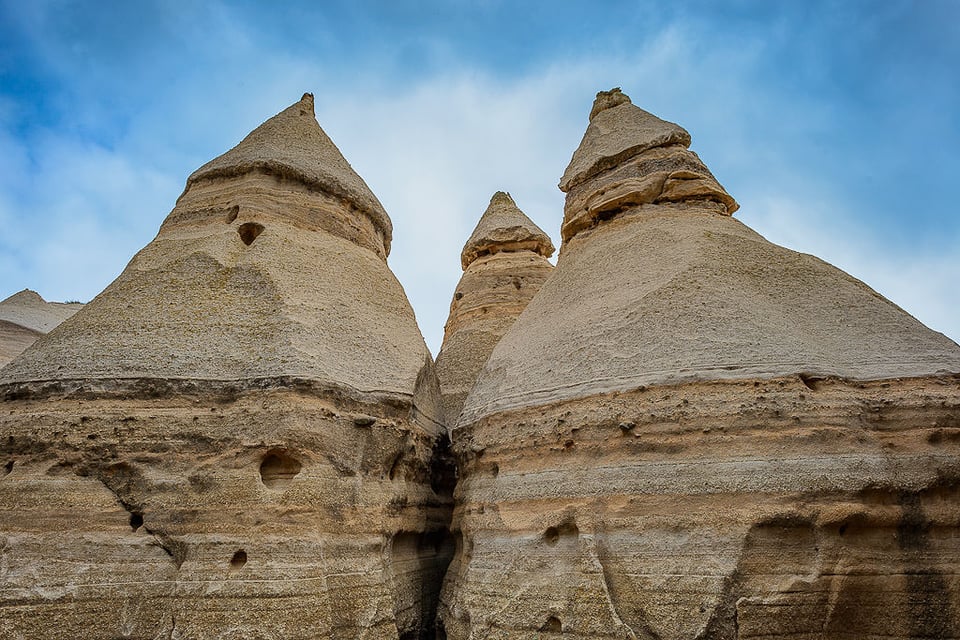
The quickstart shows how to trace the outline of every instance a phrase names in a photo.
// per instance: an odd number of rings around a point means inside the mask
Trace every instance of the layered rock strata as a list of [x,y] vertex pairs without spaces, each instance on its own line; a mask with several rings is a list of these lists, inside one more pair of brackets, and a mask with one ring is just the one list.
[[550,238],[519,209],[509,194],[497,191],[461,252],[461,263],[464,271],[452,299],[442,347],[436,362],[446,424],[455,424],[465,400],[493,349],[539,289],[554,268],[548,260],[555,250]]
[[452,438],[460,472],[453,526],[458,548],[444,585],[439,618],[448,638],[544,638],[937,638],[960,637],[960,346],[923,325],[856,279],[809,255],[777,247],[729,216],[737,205],[690,150],[687,132],[634,106],[619,90],[599,93],[586,134],[560,185],[567,193],[561,255],[554,273],[496,346],[464,407]]
[[47,333],[84,306],[80,303],[47,302],[37,293],[28,289],[24,289],[0,302],[0,369],[25,350],[41,336]]
[[439,581],[451,552],[444,538],[451,499],[431,474],[443,436],[437,383],[431,359],[403,290],[386,264],[392,230],[384,209],[317,124],[310,94],[253,131],[235,148],[195,172],[156,237],[103,293],[0,372],[0,464],[0,638],[430,638]]

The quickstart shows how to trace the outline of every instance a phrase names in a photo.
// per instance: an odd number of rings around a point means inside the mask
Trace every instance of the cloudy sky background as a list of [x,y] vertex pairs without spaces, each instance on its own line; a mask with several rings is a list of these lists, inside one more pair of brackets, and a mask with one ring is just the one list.
[[960,0],[655,2],[467,1],[301,2],[89,2],[0,0],[0,299],[28,287],[50,300],[90,300],[120,273],[133,254],[152,239],[192,170],[234,145],[250,130],[309,91],[315,93],[317,119],[383,204],[395,223],[394,249],[389,262],[408,293],[429,346],[437,354],[452,292],[460,275],[459,251],[495,190],[509,190],[521,208],[559,243],[563,197],[555,185],[581,138],[595,91],[620,85],[634,103],[691,131],[693,147],[742,207],[736,216],[774,242],[821,257],[858,277],[935,329],[960,340],[960,220],[956,192],[960,182]]

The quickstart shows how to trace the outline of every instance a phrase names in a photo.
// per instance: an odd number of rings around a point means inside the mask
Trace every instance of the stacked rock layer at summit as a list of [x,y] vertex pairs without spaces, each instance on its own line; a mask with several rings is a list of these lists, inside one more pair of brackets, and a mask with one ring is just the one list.
[[567,193],[561,253],[556,268],[493,351],[466,401],[451,437],[460,472],[452,527],[457,550],[443,586],[438,623],[448,638],[828,639],[960,638],[960,346],[927,328],[861,282],[813,257],[775,246],[730,216],[738,206],[692,151],[689,133],[636,107],[618,90],[599,93],[586,133],[560,185]]
[[434,367],[403,290],[386,264],[392,226],[381,205],[316,123],[311,95],[259,126],[234,149],[196,171],[156,237],[98,297],[1,371],[0,476],[0,638],[90,639],[137,638],[432,638],[435,601],[451,549],[446,537],[451,497],[431,476],[445,437]]

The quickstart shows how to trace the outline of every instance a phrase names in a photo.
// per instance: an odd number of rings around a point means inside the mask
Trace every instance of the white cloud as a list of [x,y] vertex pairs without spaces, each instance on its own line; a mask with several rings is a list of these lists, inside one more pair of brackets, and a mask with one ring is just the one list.
[[0,220],[5,230],[0,243],[0,298],[25,287],[38,289],[46,298],[89,298],[108,284],[133,254],[152,238],[192,169],[233,145],[260,122],[312,90],[316,96],[318,121],[384,204],[395,225],[394,249],[389,262],[408,293],[431,351],[438,352],[451,294],[460,275],[459,251],[495,190],[509,190],[521,208],[558,242],[564,197],[555,186],[583,133],[594,91],[620,85],[644,108],[689,128],[694,147],[744,207],[739,217],[776,242],[822,257],[859,277],[938,330],[960,338],[956,309],[957,250],[903,245],[898,239],[868,231],[870,202],[855,206],[823,195],[830,176],[815,176],[817,164],[796,149],[835,125],[836,115],[829,101],[767,89],[757,77],[769,43],[761,39],[722,40],[708,30],[675,25],[638,44],[634,53],[576,54],[520,76],[493,76],[452,62],[442,71],[403,84],[366,68],[352,77],[334,71],[321,60],[299,57],[283,50],[258,49],[250,27],[225,18],[222,33],[210,39],[237,45],[225,68],[190,67],[128,118],[110,147],[86,142],[66,128],[26,143],[0,131],[5,153],[0,159]]

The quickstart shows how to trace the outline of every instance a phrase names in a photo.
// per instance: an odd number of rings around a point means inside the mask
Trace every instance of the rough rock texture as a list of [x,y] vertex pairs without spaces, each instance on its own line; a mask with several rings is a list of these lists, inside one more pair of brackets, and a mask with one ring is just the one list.
[[29,289],[25,289],[0,302],[0,368],[15,358],[40,337],[48,332],[82,308],[82,303],[71,303],[47,302],[37,293]]
[[927,328],[858,281],[815,258],[777,247],[728,216],[736,205],[709,173],[694,166],[681,129],[636,109],[617,91],[600,93],[590,126],[561,184],[567,191],[563,246],[556,270],[495,348],[464,407],[452,438],[460,473],[453,524],[458,549],[444,584],[439,615],[448,638],[576,638],[713,639],[958,638],[960,630],[960,346]]
[[446,424],[455,424],[465,400],[493,349],[554,269],[548,259],[555,250],[549,237],[518,208],[508,193],[498,192],[493,197],[461,254],[464,272],[452,299],[442,347],[436,363]]
[[561,180],[560,189],[567,193],[564,222],[561,231],[564,244],[581,230],[594,226],[598,219],[607,219],[628,208],[640,205],[679,202],[698,202],[716,204],[710,209],[732,215],[739,206],[716,180],[697,155],[688,149],[690,134],[677,125],[663,120],[633,105],[628,97],[617,88],[607,92],[599,92],[590,116],[590,123]]
[[451,499],[432,473],[444,444],[437,383],[430,358],[405,295],[386,264],[390,221],[377,215],[376,201],[315,122],[310,95],[264,124],[230,152],[195,173],[158,235],[102,294],[0,372],[0,638],[167,638],[188,639],[432,638],[433,613],[441,576],[452,551],[445,539]]

